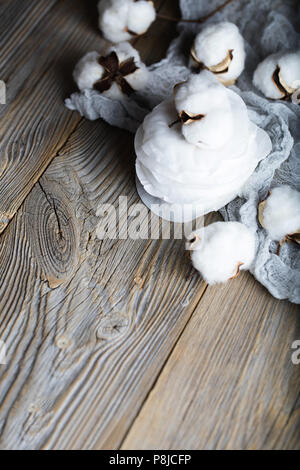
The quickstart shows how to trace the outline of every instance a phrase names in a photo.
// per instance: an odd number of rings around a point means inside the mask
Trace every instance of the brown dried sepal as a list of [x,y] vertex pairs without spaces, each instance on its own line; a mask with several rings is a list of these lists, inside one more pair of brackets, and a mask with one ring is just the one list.
[[218,64],[217,65],[208,67],[210,71],[214,73],[215,74],[219,74],[228,72],[229,68],[230,65],[233,59],[233,50],[229,50],[224,60]]
[[193,250],[198,243],[199,243],[200,239],[199,235],[197,233],[193,233],[192,236],[192,238],[187,242],[188,248],[189,251]]
[[215,74],[222,74],[228,72],[230,64],[233,59],[233,49],[228,50],[228,52],[225,58],[219,63],[213,66],[206,66],[204,63],[200,62],[197,56],[193,45],[191,49],[191,55],[193,59],[202,71],[202,69],[204,69],[208,70]]
[[277,251],[276,254],[279,255],[280,253],[281,247],[286,243],[294,243],[298,245],[300,245],[300,229],[295,232],[291,234],[286,235],[285,237],[281,239],[278,245]]
[[125,32],[129,34],[134,37],[138,37],[142,34],[139,34],[131,30],[126,26],[124,29],[124,33]]
[[264,223],[263,215],[264,211],[267,201],[267,199],[259,203],[258,208],[258,218],[260,225],[264,228],[265,228]]
[[236,82],[236,80],[235,79],[229,80],[224,79],[224,78],[219,76],[218,78],[219,82],[223,84],[226,88],[227,87],[234,85]]
[[282,79],[281,71],[279,66],[277,66],[272,76],[272,80],[281,95],[281,99],[284,100],[289,100],[294,92],[297,90],[293,88],[292,88],[284,82],[283,77]]
[[[280,240],[278,246],[276,253],[278,256],[280,253],[281,247],[287,242],[291,243],[295,243],[299,245],[300,245],[300,229],[295,232],[287,235]],[[260,225],[264,228],[265,228],[263,215],[264,211],[267,201],[267,199],[259,203],[258,208],[258,218]],[[269,192],[268,197],[270,196],[271,192]]]
[[300,245],[300,229],[294,233],[287,235],[287,240],[288,242],[292,242],[297,244]]
[[199,60],[196,54],[195,50],[194,45],[193,45],[190,52],[192,58],[196,64],[200,66],[200,68],[206,69],[206,66],[200,61]]
[[186,81],[181,81],[183,82],[178,82],[178,83],[174,85],[173,90],[173,94],[175,92],[177,88],[186,83]]
[[127,59],[120,63],[117,55],[115,51],[113,51],[108,55],[99,57],[98,61],[100,65],[104,68],[105,72],[104,76],[94,84],[94,89],[98,90],[101,93],[111,88],[112,84],[115,82],[119,87],[123,93],[129,96],[135,91],[127,81],[124,77],[133,73],[139,68],[136,65],[133,57]]
[[178,116],[178,119],[169,125],[169,128],[173,127],[175,124],[180,123],[184,124],[185,125],[191,124],[193,122],[202,120],[205,116],[204,114],[200,114],[186,113],[185,111],[181,111]]
[[179,117],[182,123],[185,124],[189,124],[195,121],[197,121],[201,120],[206,116],[202,114],[186,113],[185,111],[181,111],[179,114]]
[[241,262],[238,262],[237,266],[236,267],[236,271],[234,275],[229,279],[232,280],[238,277],[240,273],[240,267],[245,263]]

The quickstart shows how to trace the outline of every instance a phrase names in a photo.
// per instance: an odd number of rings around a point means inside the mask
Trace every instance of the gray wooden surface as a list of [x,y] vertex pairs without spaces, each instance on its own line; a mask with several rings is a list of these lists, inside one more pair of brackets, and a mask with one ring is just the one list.
[[[7,344],[8,364],[0,366],[0,449],[33,449],[192,448],[299,449],[299,401],[300,367],[291,363],[291,343],[300,337],[299,307],[286,302],[274,300],[247,272],[225,286],[209,287],[193,272],[180,240],[98,240],[95,233],[99,218],[96,214],[100,202],[112,202],[117,206],[119,196],[126,195],[131,203],[138,202],[134,181],[134,153],[132,136],[100,121],[90,122],[64,108],[63,100],[74,88],[71,78],[72,68],[82,54],[97,47],[96,2],[61,0],[28,1],[2,0],[0,4],[0,78],[7,83],[7,105],[0,105],[1,130],[0,149],[0,337]],[[158,20],[146,35],[134,42],[148,64],[160,60],[176,33],[174,25]],[[165,14],[178,15],[178,4],[172,0],[159,0],[155,5]],[[212,213],[207,222],[218,217]]]

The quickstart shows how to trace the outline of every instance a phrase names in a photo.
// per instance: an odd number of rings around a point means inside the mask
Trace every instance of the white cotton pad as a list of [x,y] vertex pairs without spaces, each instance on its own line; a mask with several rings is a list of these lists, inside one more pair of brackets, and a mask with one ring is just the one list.
[[[137,176],[146,193],[170,205],[175,204],[183,205],[190,204],[202,214],[218,210],[236,197],[244,184],[256,167],[259,161],[270,153],[272,147],[270,139],[266,132],[260,129],[250,121],[245,103],[236,93],[218,84],[225,92],[229,104],[233,130],[231,139],[224,141],[222,146],[213,144],[200,147],[188,141],[183,131],[184,125],[180,123],[171,126],[178,118],[178,112],[175,105],[177,101],[177,108],[181,110],[179,90],[175,90],[175,98],[164,101],[160,104],[147,116],[138,130],[135,138],[136,162],[136,170]],[[213,104],[214,100],[214,87],[207,84],[207,93]],[[200,75],[205,74],[204,81],[210,77],[212,85],[217,83],[215,78],[211,73],[204,71]],[[196,113],[202,113],[202,107],[191,108]],[[221,120],[219,125],[226,127],[226,122]],[[200,137],[205,141],[206,137],[205,131]],[[218,129],[216,135],[223,135]],[[206,108],[206,116],[211,112]],[[220,106],[221,114],[223,105],[221,102]],[[194,81],[193,76],[189,80]]]
[[204,227],[192,233],[188,238],[186,248],[190,250],[192,263],[195,268],[199,271],[205,281],[211,285],[218,283],[223,283],[238,275],[239,271],[249,269],[254,259],[255,253],[255,236],[246,226],[238,222],[217,222],[205,227]]

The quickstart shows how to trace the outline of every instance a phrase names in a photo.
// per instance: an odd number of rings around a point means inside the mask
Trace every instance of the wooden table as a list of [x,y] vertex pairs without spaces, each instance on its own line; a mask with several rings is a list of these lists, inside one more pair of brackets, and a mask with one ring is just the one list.
[[[134,182],[134,153],[132,136],[101,121],[90,122],[64,108],[64,99],[75,89],[71,76],[75,63],[85,52],[96,49],[100,37],[97,28],[96,2],[61,0],[1,0],[0,5],[1,78],[7,84],[7,105],[0,105],[1,128],[0,181],[0,280],[0,337],[7,345],[7,365],[0,365],[0,428],[2,449],[266,449],[299,449],[299,401],[300,367],[291,362],[292,342],[300,338],[299,306],[275,299],[247,273],[226,285],[209,287],[194,273],[180,240],[99,240],[94,233],[100,218],[95,214],[101,201],[117,203],[120,195],[126,195],[132,204],[139,201]],[[134,42],[146,63],[152,63],[164,56],[168,44],[176,34],[175,25],[158,20],[146,35]],[[161,13],[178,15],[178,4],[173,0],[156,0]]]

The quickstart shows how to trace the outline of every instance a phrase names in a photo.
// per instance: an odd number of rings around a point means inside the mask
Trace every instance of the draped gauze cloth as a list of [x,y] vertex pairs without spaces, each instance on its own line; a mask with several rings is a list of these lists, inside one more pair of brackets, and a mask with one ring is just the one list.
[[[248,107],[250,119],[260,127],[266,130],[271,138],[273,146],[271,154],[260,163],[236,199],[220,210],[225,220],[240,221],[250,228],[256,234],[257,252],[251,271],[257,280],[266,287],[273,296],[280,299],[287,299],[295,303],[300,303],[300,247],[288,242],[281,248],[280,257],[276,255],[277,243],[271,240],[256,218],[258,202],[265,199],[272,188],[281,184],[287,184],[300,192],[300,105],[267,99],[253,86],[252,79],[255,68],[265,57],[275,52],[300,49],[300,5],[298,0],[236,0],[207,21],[205,25],[221,21],[230,21],[236,24],[244,38],[247,56],[245,70],[232,89],[242,97]],[[93,120],[101,117],[112,125],[135,132],[148,112],[160,102],[170,96],[174,85],[186,79],[192,71],[188,68],[189,52],[194,37],[204,25],[194,23],[180,23],[178,27],[179,35],[171,44],[165,59],[149,67],[150,79],[146,90],[120,102],[111,100],[102,96],[97,91],[91,90],[73,94],[65,103],[69,109],[76,110],[89,119]],[[222,1],[181,0],[180,4],[183,18],[201,18],[218,6]]]

